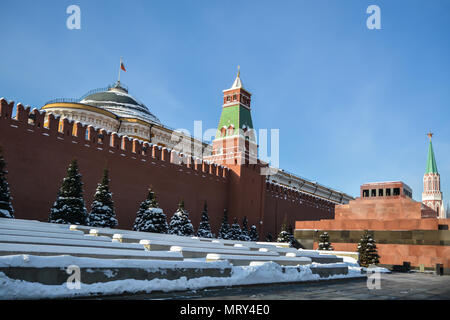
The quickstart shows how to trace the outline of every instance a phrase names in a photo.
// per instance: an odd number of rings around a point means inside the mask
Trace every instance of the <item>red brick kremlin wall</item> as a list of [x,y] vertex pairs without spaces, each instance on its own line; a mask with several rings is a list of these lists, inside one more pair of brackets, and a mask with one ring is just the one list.
[[31,111],[18,103],[15,118],[11,118],[14,104],[2,99],[0,103],[0,142],[7,165],[8,175],[16,218],[46,221],[71,159],[77,159],[84,186],[84,197],[88,211],[97,185],[101,178],[104,166],[109,169],[114,202],[119,223],[119,228],[131,229],[140,203],[145,199],[148,188],[150,184],[157,195],[159,203],[169,220],[177,208],[178,203],[182,197],[195,229],[199,224],[204,201],[208,201],[208,211],[213,232],[217,233],[220,226],[224,207],[229,209],[229,223],[235,215],[240,219],[244,216],[248,216],[249,224],[256,224],[262,237],[269,232],[276,235],[284,218],[293,225],[296,220],[307,220],[334,217],[334,203],[311,198],[307,201],[302,202],[294,200],[301,195],[287,194],[285,188],[265,186],[265,177],[260,175],[255,165],[233,165],[228,168],[201,160],[183,156],[173,151],[103,130],[97,130],[92,127],[59,119],[50,114],[46,128],[43,124],[46,114],[35,109]]
[[279,230],[280,226],[286,221],[287,225],[291,225],[294,229],[296,221],[307,220],[334,219],[335,210],[335,204],[331,202],[303,193],[297,191],[286,187],[270,183],[266,183],[265,198],[265,208],[264,223],[268,230]]

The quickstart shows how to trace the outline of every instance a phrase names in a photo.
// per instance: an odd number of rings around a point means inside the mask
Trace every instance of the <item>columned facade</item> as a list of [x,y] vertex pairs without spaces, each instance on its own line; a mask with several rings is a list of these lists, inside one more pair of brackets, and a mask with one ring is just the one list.
[[82,99],[60,99],[49,102],[41,108],[46,111],[47,117],[52,114],[61,118],[60,124],[62,125],[62,120],[66,119],[88,125],[111,132],[115,132],[121,135],[125,135],[131,138],[151,143],[187,154],[193,155],[195,150],[201,150],[201,154],[210,155],[212,151],[212,147],[210,145],[185,134],[179,133],[161,123],[159,119],[152,113],[148,109],[145,105],[139,102],[129,94],[127,89],[118,82],[113,86],[106,88],[94,90],[87,94]]

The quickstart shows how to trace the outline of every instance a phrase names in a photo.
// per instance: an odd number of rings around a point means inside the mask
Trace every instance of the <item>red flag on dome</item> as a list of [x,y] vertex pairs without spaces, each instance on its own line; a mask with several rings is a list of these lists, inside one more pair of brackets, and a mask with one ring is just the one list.
[[122,61],[121,60],[121,65],[120,66],[122,70],[126,72],[125,66],[124,65]]

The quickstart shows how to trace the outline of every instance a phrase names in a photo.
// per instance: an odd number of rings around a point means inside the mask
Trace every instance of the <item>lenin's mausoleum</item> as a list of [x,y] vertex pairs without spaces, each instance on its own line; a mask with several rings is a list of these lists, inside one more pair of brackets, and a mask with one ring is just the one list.
[[297,221],[295,235],[305,246],[317,249],[319,237],[322,232],[328,232],[335,250],[350,251],[356,251],[364,230],[371,230],[376,241],[381,265],[394,266],[404,265],[405,262],[413,267],[421,269],[434,269],[438,267],[446,274],[450,274],[450,219],[445,219],[440,188],[440,179],[431,142],[431,133],[427,167],[424,177],[424,183],[423,202],[417,202],[412,199],[412,190],[402,182],[392,182],[370,183],[362,185],[360,189],[360,197],[346,204],[335,206],[335,219],[316,221]]

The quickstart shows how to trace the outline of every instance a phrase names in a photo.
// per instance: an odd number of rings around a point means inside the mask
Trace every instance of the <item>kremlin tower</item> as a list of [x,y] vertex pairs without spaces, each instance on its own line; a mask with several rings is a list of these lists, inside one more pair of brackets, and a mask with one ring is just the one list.
[[422,203],[426,205],[432,209],[436,211],[438,218],[446,218],[443,202],[443,197],[440,186],[440,176],[438,172],[437,166],[434,153],[431,139],[433,135],[432,133],[427,133],[430,140],[428,154],[427,164],[426,171],[424,175],[423,182],[424,187],[422,195]]
[[257,164],[257,152],[258,146],[256,142],[256,137],[251,115],[251,93],[244,88],[240,75],[240,71],[238,67],[238,73],[230,89],[223,90],[223,105],[216,136],[213,142],[213,148],[211,160],[229,165],[237,164],[240,165],[245,163],[249,164]]
[[246,216],[253,212],[256,224],[260,224],[259,230],[260,234],[264,234],[265,226],[262,226],[265,196],[263,196],[266,185],[265,176],[261,174],[261,168],[267,166],[258,160],[258,147],[251,114],[251,93],[243,87],[243,83],[240,77],[240,70],[238,66],[237,76],[230,88],[223,90],[223,101],[221,114],[215,137],[212,143],[212,152],[210,156],[204,157],[205,160],[224,165],[230,170],[230,176],[228,186],[228,211],[232,217],[237,217],[240,221]]

